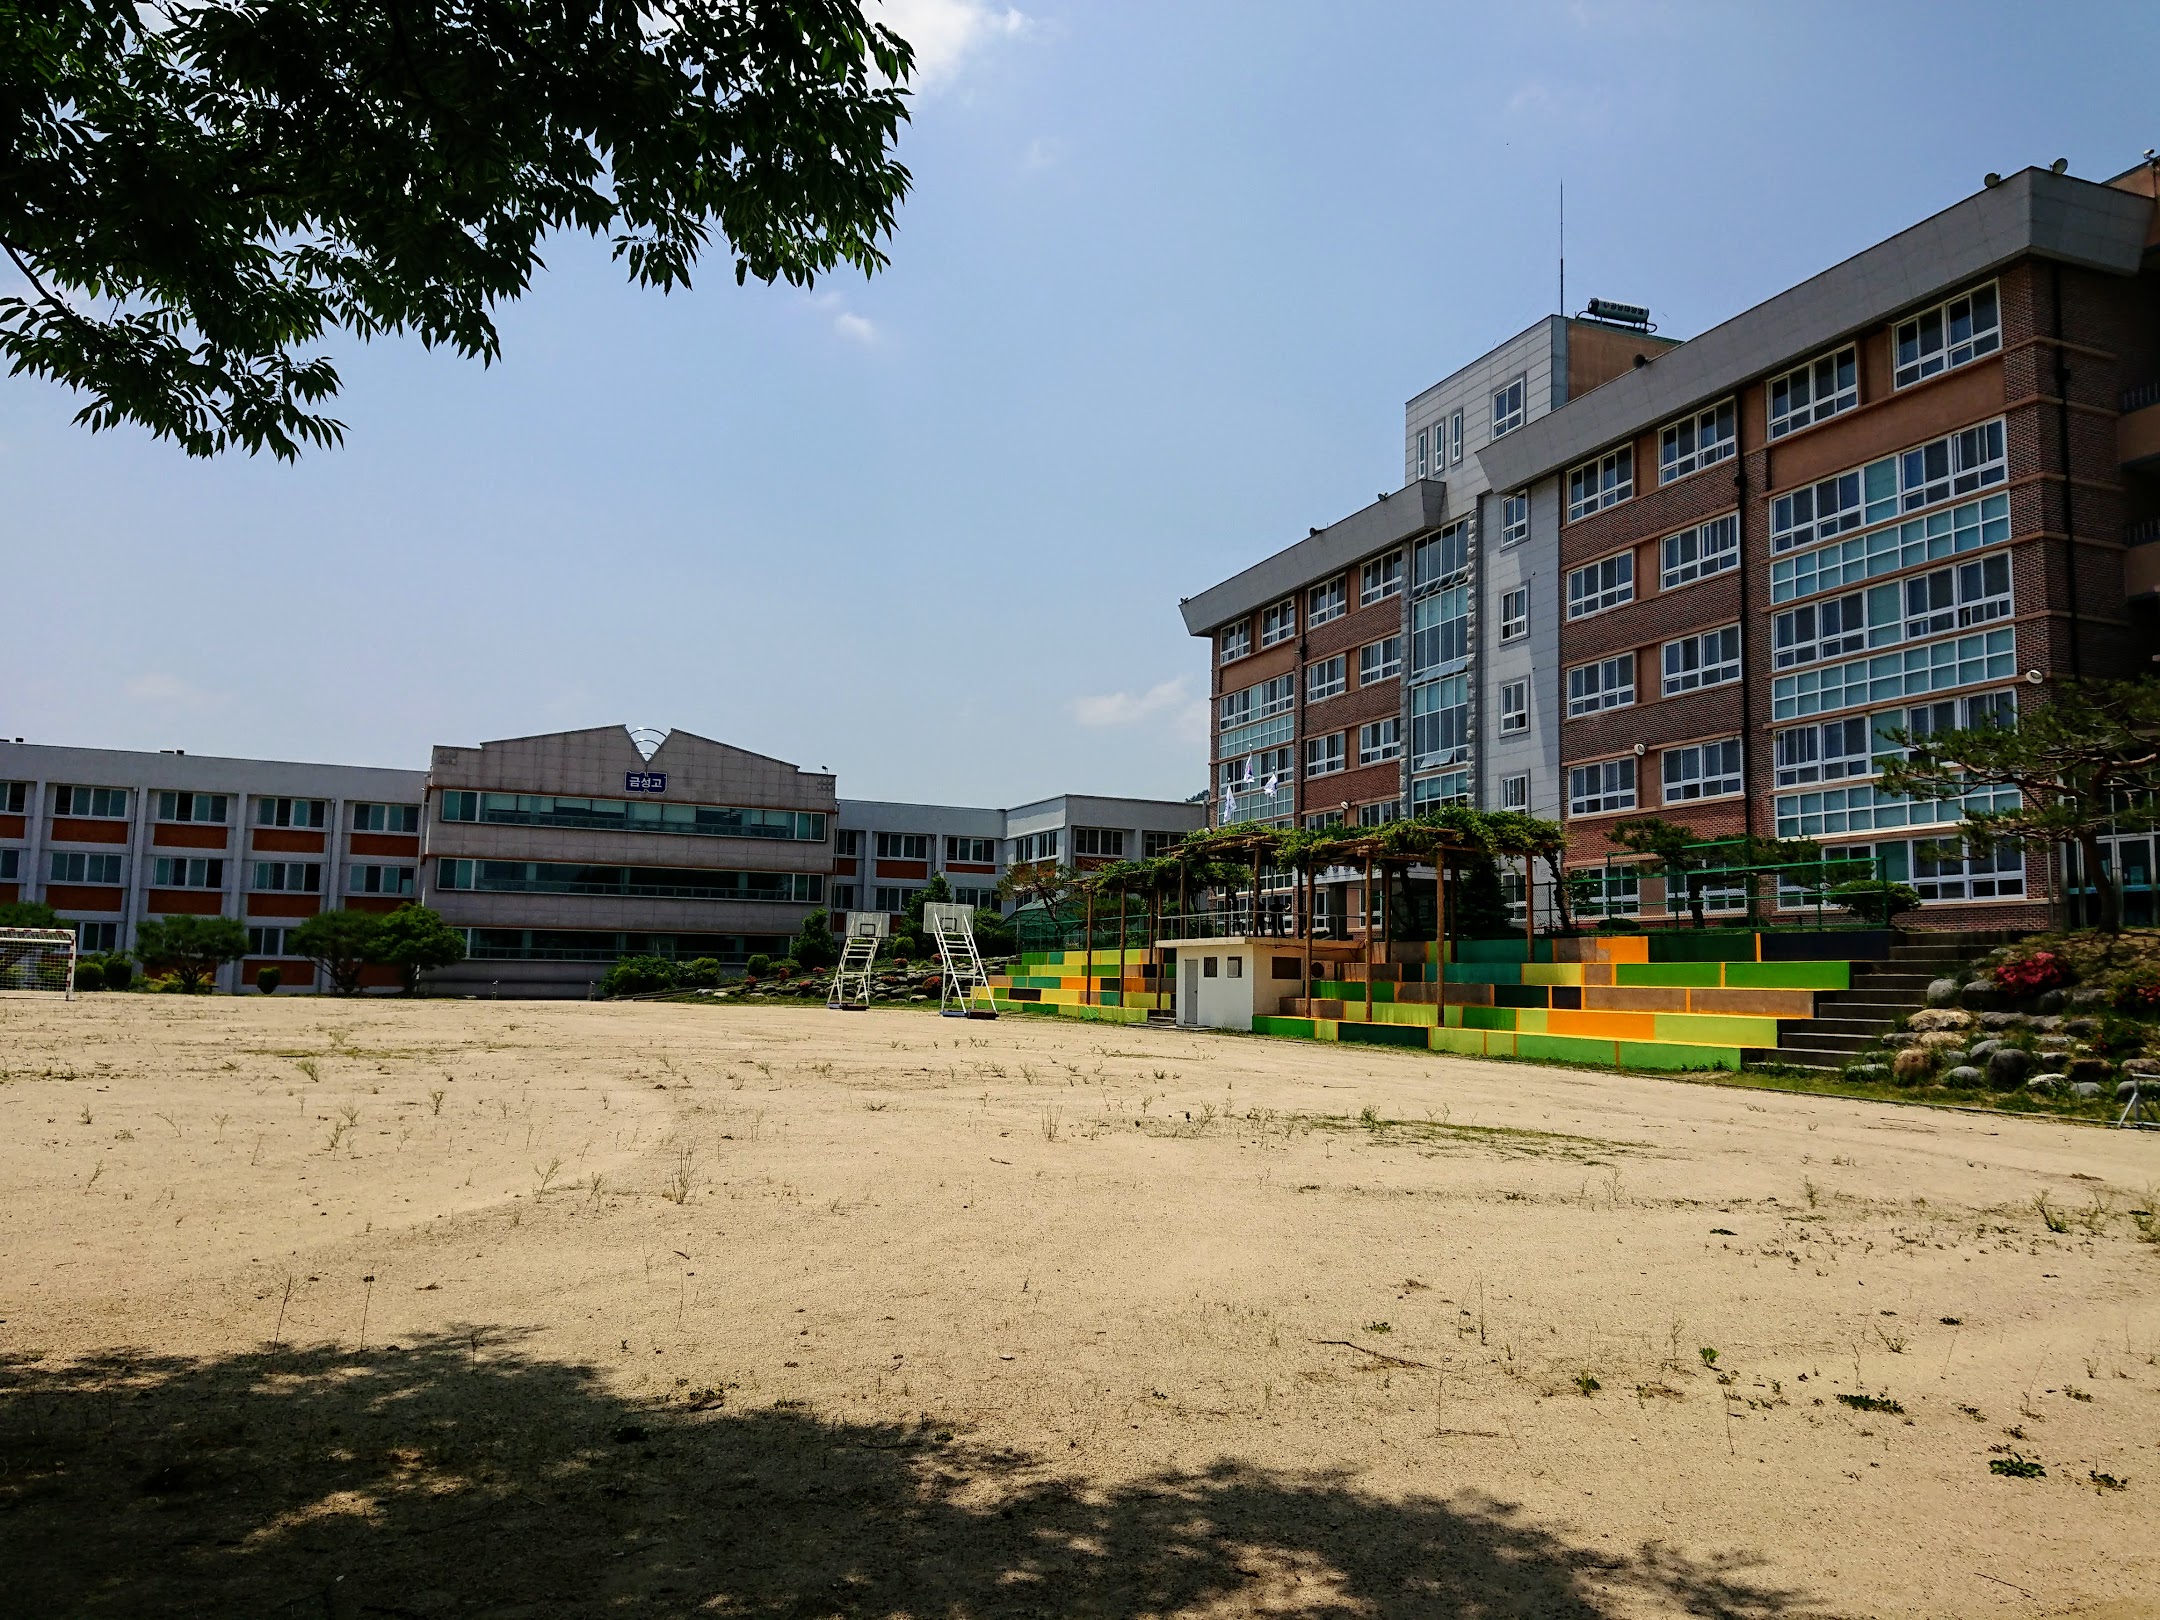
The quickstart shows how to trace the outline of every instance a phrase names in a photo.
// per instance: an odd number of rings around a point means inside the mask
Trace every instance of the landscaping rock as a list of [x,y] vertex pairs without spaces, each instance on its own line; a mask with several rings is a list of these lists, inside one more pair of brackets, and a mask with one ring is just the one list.
[[2030,1072],[2032,1060],[2029,1054],[2015,1047],[2002,1047],[1990,1055],[1987,1067],[1988,1082],[1993,1089],[2006,1092],[2016,1089]]
[[2126,1059],[2120,1066],[2125,1075],[2142,1076],[2150,1080],[2160,1079],[2160,1059],[2144,1057]]
[[1964,1037],[1957,1032],[1942,1030],[1933,1030],[1918,1035],[1917,1045],[1928,1050],[1939,1058],[1954,1049],[1963,1049]]
[[2038,1012],[2042,1014],[2053,1014],[2061,1012],[2067,1001],[2066,992],[2059,988],[2045,990],[2038,997],[2035,1004]]
[[2024,1088],[2029,1095],[2052,1096],[2066,1085],[2062,1075],[2051,1073],[2044,1073],[2033,1077],[2026,1082]]
[[2031,1026],[2035,1031],[2043,1033],[2056,1033],[2062,1029],[2064,1021],[2059,1015],[2035,1016],[2031,1021]]
[[1970,1013],[1954,1009],[1927,1009],[1914,1014],[1908,1020],[1908,1026],[1912,1031],[1937,1032],[1961,1030],[1971,1027],[1974,1021]]
[[2139,1091],[2138,1083],[2133,1080],[2123,1080],[2117,1084],[2115,1091],[2115,1099],[2119,1102],[2128,1103]]
[[1898,1051],[1892,1066],[1894,1078],[1901,1083],[1911,1083],[1922,1079],[1932,1073],[1935,1063],[1933,1054],[1925,1049],[1917,1047],[1909,1047]]
[[2006,1030],[2026,1027],[2030,1021],[2027,1015],[2011,1011],[1989,1011],[1981,1015],[1980,1022],[1983,1027],[1992,1030]]
[[2096,1019],[2088,1017],[2071,1017],[2064,1021],[2062,1028],[2068,1034],[2084,1038],[2096,1036],[2101,1032],[2100,1022]]
[[2088,1080],[2073,1080],[2070,1086],[2071,1093],[2081,1100],[2097,1100],[2102,1094],[2101,1084]]
[[1961,1004],[1968,1009],[1978,1010],[1992,1008],[1999,1004],[2000,994],[1995,985],[1982,981],[1974,981],[1965,985],[1960,992],[1959,999]]
[[1975,1043],[1968,1053],[1968,1061],[1978,1064],[1984,1063],[1989,1056],[2005,1044],[2000,1037],[1991,1037]]
[[2105,1083],[2114,1077],[2112,1067],[2105,1058],[2086,1056],[2075,1058],[2065,1066],[2065,1072],[2073,1084],[2089,1082],[2097,1084]]
[[1852,1081],[1870,1083],[1882,1083],[1888,1080],[1891,1072],[1886,1065],[1875,1063],[1863,1063],[1850,1066],[1845,1072],[1845,1078]]
[[1919,1035],[1905,1031],[1893,1031],[1883,1036],[1882,1041],[1885,1046],[1895,1049],[1910,1047],[1916,1045],[1919,1039]]
[[2060,1054],[2068,1052],[2075,1044],[2071,1037],[2059,1034],[2040,1036],[2036,1044],[2040,1052],[2048,1054]]
[[1956,1004],[1961,986],[1956,978],[1939,978],[1930,983],[1925,994],[1926,1005],[1930,1007],[1946,1007]]
[[1985,1077],[1982,1069],[1967,1064],[1951,1068],[1942,1076],[1941,1084],[1948,1088],[1964,1090],[1976,1089],[1984,1083]]
[[2069,990],[2067,1003],[2074,1008],[2104,1008],[2111,1002],[2111,993],[2103,987],[2087,986]]

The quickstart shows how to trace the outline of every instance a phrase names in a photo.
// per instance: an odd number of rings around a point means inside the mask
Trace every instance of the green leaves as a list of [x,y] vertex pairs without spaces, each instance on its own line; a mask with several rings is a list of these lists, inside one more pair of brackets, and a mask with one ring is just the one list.
[[526,291],[547,234],[568,228],[607,238],[635,283],[683,288],[717,231],[735,262],[736,278],[805,285],[843,265],[874,273],[911,178],[889,153],[906,113],[910,47],[847,0],[633,0],[597,6],[554,0],[226,0],[152,10],[119,0],[0,1],[0,241],[32,291],[0,299],[0,347],[13,371],[54,378],[90,396],[76,420],[95,430],[134,421],[199,457],[238,447],[285,457],[341,441],[345,425],[320,411],[340,385],[329,359],[300,352],[340,329],[364,338],[404,333],[488,362],[500,352],[493,307]]

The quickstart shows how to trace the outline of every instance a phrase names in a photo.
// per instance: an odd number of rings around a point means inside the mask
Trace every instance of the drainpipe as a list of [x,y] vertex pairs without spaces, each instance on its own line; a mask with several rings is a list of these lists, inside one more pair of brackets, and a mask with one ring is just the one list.
[[[1735,456],[1736,525],[1738,533],[1738,584],[1742,602],[1739,620],[1741,647],[1741,692],[1744,777],[1755,777],[1759,747],[1754,745],[1758,737],[1769,738],[1774,757],[1774,739],[1767,730],[1758,731],[1754,723],[1754,679],[1749,630],[1752,595],[1746,515],[1748,509],[1749,489],[1743,452]],[[1751,786],[1743,795],[1744,833],[1751,839],[1758,835],[1757,796]],[[1768,446],[1764,448],[1766,488],[1770,479]]]
[[2065,344],[2061,264],[2051,263],[2052,298],[2055,345],[2055,383],[2058,399],[2058,439],[2063,478],[2062,502],[2066,564],[2065,600],[2070,620],[2069,648],[2072,679],[2081,679],[2078,590],[2076,576],[2077,556],[2074,529],[2069,392],[2070,374]]

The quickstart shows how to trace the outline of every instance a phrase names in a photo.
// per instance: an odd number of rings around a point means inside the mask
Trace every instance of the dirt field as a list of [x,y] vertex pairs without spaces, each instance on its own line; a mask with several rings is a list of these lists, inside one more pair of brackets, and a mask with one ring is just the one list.
[[2149,1240],[2160,1136],[1361,1049],[1030,1020],[966,1023],[907,1012],[109,996],[0,1002],[0,1593],[8,1615],[1374,1616],[2160,1616],[2160,1244]]

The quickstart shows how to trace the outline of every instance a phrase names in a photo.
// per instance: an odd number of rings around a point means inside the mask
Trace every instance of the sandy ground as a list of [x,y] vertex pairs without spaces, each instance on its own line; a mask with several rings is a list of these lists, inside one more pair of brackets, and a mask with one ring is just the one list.
[[[12,1615],[1475,1616],[2160,1615],[2160,1255],[2131,1212],[2156,1209],[2160,1136],[1392,1052],[1028,1019],[969,1024],[906,1011],[109,997],[0,1000],[0,1608]],[[2043,1478],[1990,1472],[2021,1457]]]

